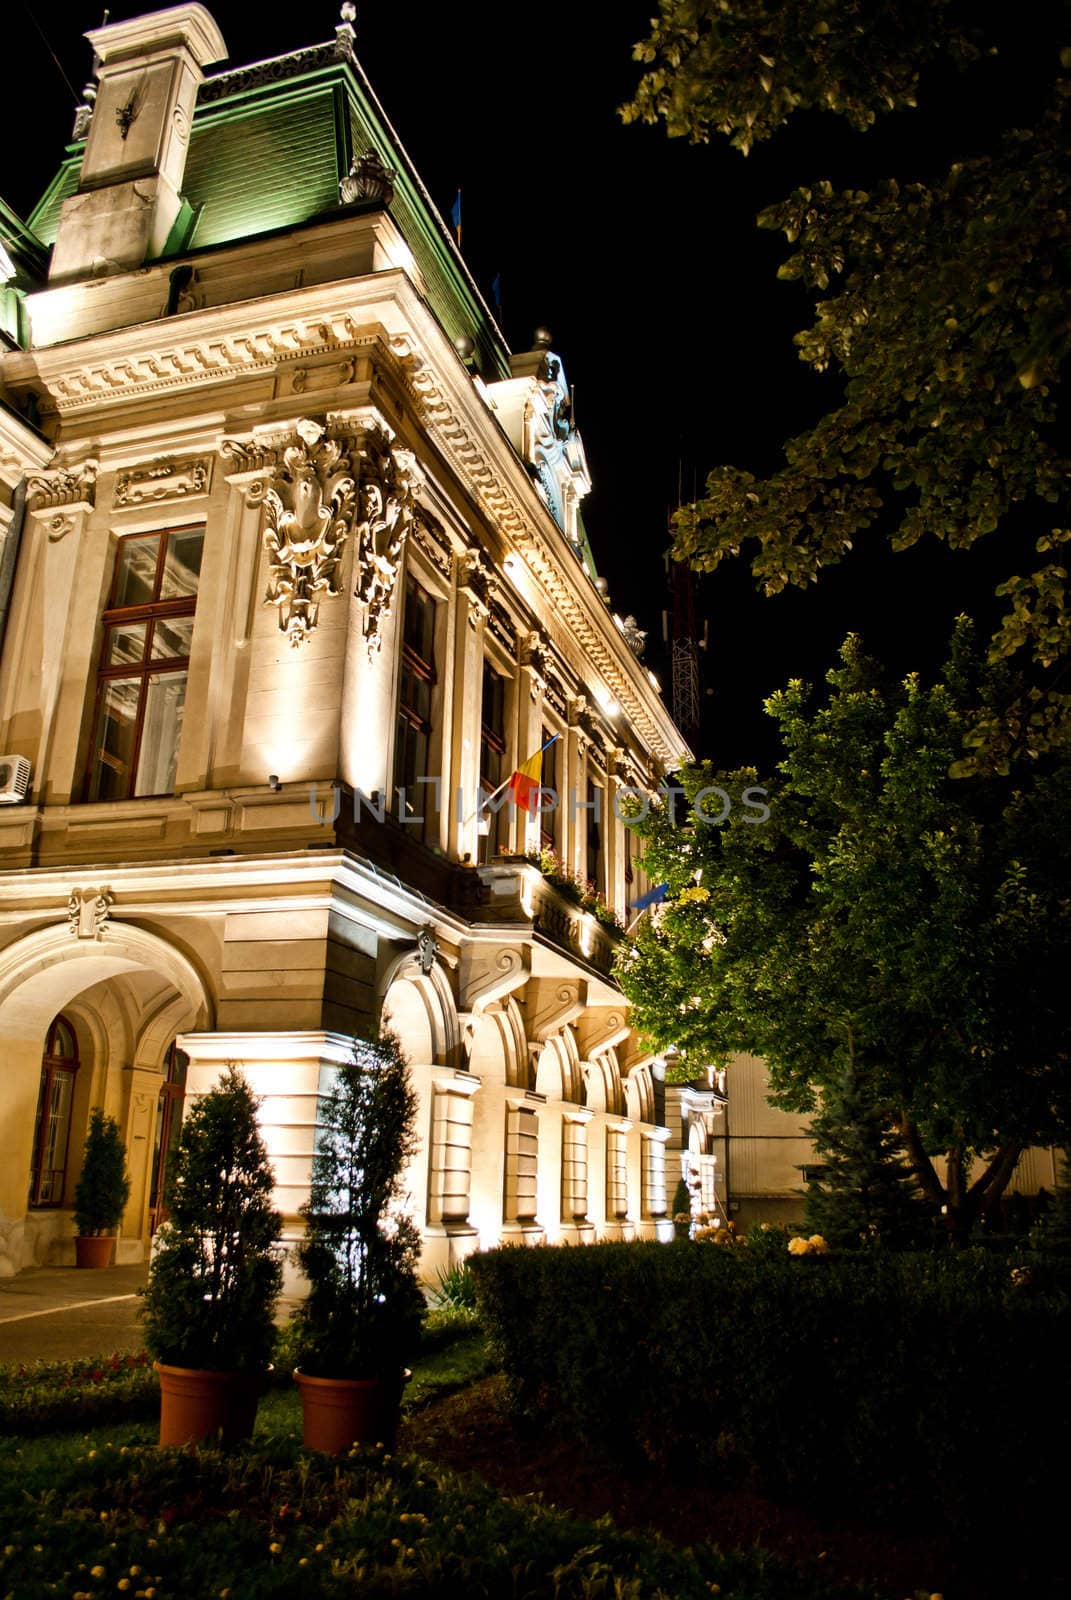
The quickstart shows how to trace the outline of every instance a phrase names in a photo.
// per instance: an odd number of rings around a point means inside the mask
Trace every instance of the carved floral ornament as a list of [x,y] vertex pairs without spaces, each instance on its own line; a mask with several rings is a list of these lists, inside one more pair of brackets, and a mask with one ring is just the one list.
[[404,543],[412,525],[419,470],[411,451],[394,448],[384,430],[372,427],[363,434],[358,455],[357,585],[354,592],[365,609],[363,628],[370,658],[381,648],[383,626],[390,615]]
[[29,510],[33,511],[80,505],[93,506],[95,498],[95,487],[99,466],[97,460],[89,459],[76,466],[51,468],[29,477],[27,486]]
[[114,896],[109,888],[89,889],[76,887],[72,889],[68,900],[67,913],[71,934],[79,939],[88,939],[100,941],[108,930],[106,926]]
[[332,431],[316,420],[302,419],[288,440],[266,442],[225,441],[222,448],[232,467],[231,479],[248,477],[247,501],[264,504],[264,542],[270,574],[264,603],[278,607],[280,628],[296,648],[316,630],[322,598],[338,596],[337,574],[349,535],[356,531],[355,595],[365,608],[363,631],[371,657],[380,647],[383,623],[389,617],[404,543],[413,521],[416,464],[411,452],[394,448],[387,432],[377,425],[353,432]]

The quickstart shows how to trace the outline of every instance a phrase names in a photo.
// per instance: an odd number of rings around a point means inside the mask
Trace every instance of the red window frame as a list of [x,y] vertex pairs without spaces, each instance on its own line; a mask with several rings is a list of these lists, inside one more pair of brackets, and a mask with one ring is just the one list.
[[190,524],[123,535],[118,540],[108,601],[101,618],[102,633],[101,662],[106,658],[108,640],[113,630],[141,623],[147,624],[142,662],[99,666],[89,756],[84,788],[84,799],[90,800],[101,754],[100,745],[102,711],[107,684],[115,680],[139,678],[138,707],[124,794],[109,796],[111,800],[152,797],[148,795],[135,796],[145,723],[149,678],[167,673],[189,671],[190,655],[153,658],[151,652],[156,622],[196,615],[197,594],[162,600],[158,598],[132,606],[115,605],[122,567],[122,552],[126,543],[156,539],[158,546],[152,594],[159,596],[166,568],[167,551],[170,540],[179,534],[204,533],[204,524]]
[[[49,1027],[42,1062],[34,1144],[31,1159],[30,1187],[28,1204],[31,1209],[57,1209],[63,1206],[69,1158],[69,1149],[75,1084],[80,1062],[77,1052],[77,1037],[69,1019],[59,1013]],[[48,1110],[55,1081],[62,1076],[70,1079],[70,1099],[61,1165],[44,1168],[49,1126]],[[56,1040],[61,1028],[67,1029],[74,1047],[74,1055],[59,1054],[55,1048]],[[57,1173],[60,1177],[58,1197],[40,1199],[46,1177],[51,1180]]]

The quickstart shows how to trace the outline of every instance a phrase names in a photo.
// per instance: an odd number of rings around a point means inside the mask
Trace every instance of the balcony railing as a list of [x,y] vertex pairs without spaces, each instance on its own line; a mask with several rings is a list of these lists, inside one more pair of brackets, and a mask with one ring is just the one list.
[[620,928],[602,920],[591,910],[576,903],[575,892],[561,887],[543,874],[539,867],[524,857],[499,857],[477,870],[484,889],[483,917],[494,922],[530,922],[537,931],[563,951],[606,974],[611,972],[614,953],[623,935]]

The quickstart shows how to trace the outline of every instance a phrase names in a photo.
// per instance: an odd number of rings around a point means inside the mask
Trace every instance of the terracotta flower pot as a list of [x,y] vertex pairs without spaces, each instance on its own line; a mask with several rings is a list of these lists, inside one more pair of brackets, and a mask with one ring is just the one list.
[[402,1387],[410,1375],[408,1371],[395,1383],[376,1380],[319,1378],[307,1375],[296,1369],[293,1375],[300,1387],[303,1412],[303,1442],[306,1448],[337,1454],[355,1444],[383,1444],[389,1448],[393,1447],[399,1419]]
[[160,1446],[180,1446],[205,1441],[220,1434],[223,1445],[228,1446],[247,1440],[252,1436],[259,1399],[265,1389],[269,1373],[247,1373],[183,1368],[153,1362],[160,1381],[161,1397]]
[[105,1268],[111,1265],[116,1242],[116,1235],[77,1235],[75,1239],[76,1255],[76,1267],[81,1268]]

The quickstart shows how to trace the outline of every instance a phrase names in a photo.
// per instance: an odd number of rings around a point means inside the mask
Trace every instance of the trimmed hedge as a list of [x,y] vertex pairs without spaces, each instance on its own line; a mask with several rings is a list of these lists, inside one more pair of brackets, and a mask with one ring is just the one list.
[[909,1509],[920,1521],[1005,1518],[1012,1503],[1040,1512],[1062,1477],[1051,1457],[1071,1418],[1071,1366],[1067,1361],[1071,1278],[1052,1264],[1016,1265],[983,1254],[792,1258],[784,1253],[681,1243],[497,1249],[472,1258],[482,1320],[504,1368],[516,1403],[530,1415],[543,1414],[633,1460],[644,1458],[683,1475],[712,1471],[771,1493],[879,1515]]
[[121,1352],[76,1362],[36,1362],[0,1367],[0,1431],[11,1434],[59,1431],[151,1417],[159,1408],[159,1384],[146,1352]]

